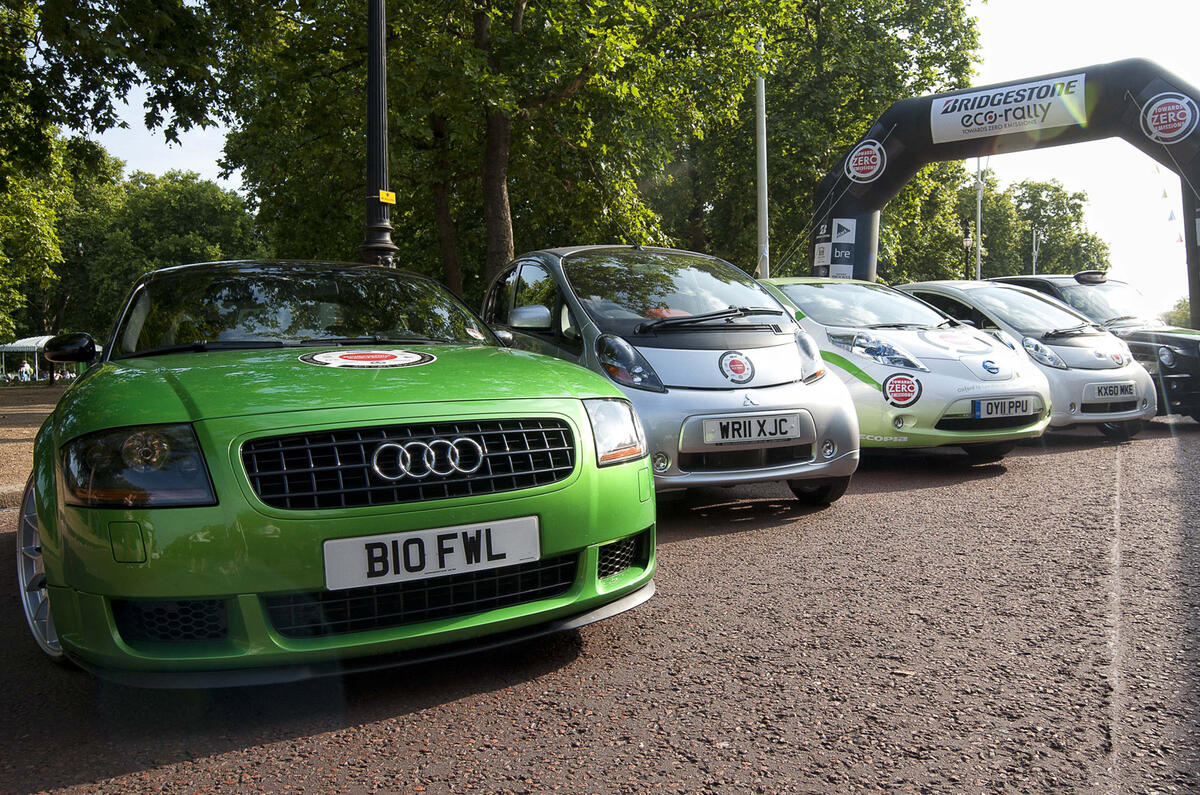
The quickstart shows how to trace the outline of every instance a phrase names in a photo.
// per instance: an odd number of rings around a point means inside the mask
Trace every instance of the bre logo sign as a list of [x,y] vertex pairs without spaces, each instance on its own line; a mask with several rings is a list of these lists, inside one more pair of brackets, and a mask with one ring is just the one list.
[[850,154],[845,163],[845,173],[853,182],[866,183],[874,180],[886,169],[886,153],[881,143],[872,139],[868,139],[860,143]]
[[1171,144],[1179,141],[1188,136],[1195,129],[1200,118],[1195,101],[1187,95],[1177,92],[1164,92],[1150,99],[1143,108],[1140,121],[1143,133],[1150,139],[1158,143]]

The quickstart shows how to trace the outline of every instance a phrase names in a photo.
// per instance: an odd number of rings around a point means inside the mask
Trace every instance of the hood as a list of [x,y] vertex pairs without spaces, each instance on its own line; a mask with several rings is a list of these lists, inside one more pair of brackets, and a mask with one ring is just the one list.
[[[496,347],[439,345],[435,346],[403,346],[275,349],[189,353],[110,361],[92,369],[66,392],[56,411],[63,440],[97,429],[144,423],[174,422],[326,408],[489,399],[578,398],[602,396],[620,397],[621,393],[601,376],[561,360],[522,351]],[[374,353],[379,361],[384,353],[392,355],[398,366],[364,367]]]
[[1170,326],[1149,328],[1142,328],[1134,326],[1112,328],[1108,329],[1114,334],[1130,343],[1137,342],[1156,345],[1173,345],[1191,352],[1196,352],[1200,343],[1200,331],[1196,330]]
[[1069,368],[1092,370],[1116,369],[1125,366],[1127,359],[1126,347],[1119,339],[1108,333],[1103,334],[1085,335],[1046,339],[1042,337],[1041,342],[1055,352]]
[[975,358],[983,359],[1012,352],[1006,346],[985,333],[969,328],[929,329],[871,329],[851,327],[827,327],[826,334],[860,333],[873,336],[883,341],[899,347],[921,360],[939,360],[956,361]]
[[787,337],[784,343],[763,347],[746,347],[725,349],[659,348],[637,345],[637,350],[645,357],[666,387],[709,389],[757,388],[795,382],[801,380],[802,364],[799,351],[793,337]]

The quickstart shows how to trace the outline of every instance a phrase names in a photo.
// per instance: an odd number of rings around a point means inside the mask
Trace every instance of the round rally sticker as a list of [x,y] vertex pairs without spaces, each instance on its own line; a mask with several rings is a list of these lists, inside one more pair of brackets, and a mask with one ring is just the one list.
[[1163,92],[1150,99],[1143,108],[1140,119],[1142,130],[1147,137],[1156,142],[1166,144],[1172,144],[1190,135],[1200,121],[1200,112],[1195,101],[1188,95],[1177,92]]
[[309,364],[339,368],[378,369],[408,367],[424,365],[436,360],[435,355],[405,350],[391,349],[387,350],[334,350],[300,355],[299,359]]
[[743,353],[736,351],[727,351],[720,356],[718,364],[720,371],[726,379],[735,384],[746,384],[754,378],[754,368],[752,363]]
[[886,401],[894,407],[903,408],[916,403],[922,394],[922,386],[919,380],[906,374],[897,373],[890,376],[882,382],[882,391]]

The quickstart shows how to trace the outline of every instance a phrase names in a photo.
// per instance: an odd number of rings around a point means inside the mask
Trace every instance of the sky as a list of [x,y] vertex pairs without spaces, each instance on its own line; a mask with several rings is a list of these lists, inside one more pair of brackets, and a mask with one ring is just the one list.
[[[1148,57],[1193,86],[1200,86],[1200,0],[991,0],[969,0],[969,10],[979,21],[982,62],[977,68],[976,86],[1003,82],[1132,57]],[[1087,193],[1086,223],[1110,245],[1112,277],[1131,281],[1144,292],[1155,310],[1166,310],[1187,293],[1185,250],[1182,237],[1181,187],[1179,178],[1118,138],[1101,141],[991,157],[985,163],[1004,185],[1025,179],[1061,181],[1068,189]],[[167,146],[159,133],[148,133],[141,122],[141,96],[134,96],[122,116],[130,126],[98,136],[111,153],[126,161],[128,168],[160,174],[170,169],[192,170],[229,188],[240,189],[239,179],[219,179],[219,161],[225,132],[216,128],[183,134],[179,145]]]

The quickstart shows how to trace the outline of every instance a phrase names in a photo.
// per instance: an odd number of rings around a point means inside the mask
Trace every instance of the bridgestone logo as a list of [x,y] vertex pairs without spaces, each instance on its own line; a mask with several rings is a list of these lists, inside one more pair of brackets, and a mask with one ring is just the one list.
[[860,143],[848,156],[845,163],[845,172],[848,178],[855,182],[866,183],[875,180],[886,169],[886,153],[881,143],[874,140],[869,139]]
[[1143,108],[1141,115],[1141,127],[1143,132],[1150,140],[1165,144],[1175,143],[1185,138],[1195,130],[1200,116],[1195,99],[1178,92],[1164,92],[1150,99]]
[[931,135],[934,143],[944,143],[973,138],[996,136],[1064,126],[1085,125],[1087,121],[1085,101],[1085,73],[1028,83],[1018,84],[934,99],[931,104]]

